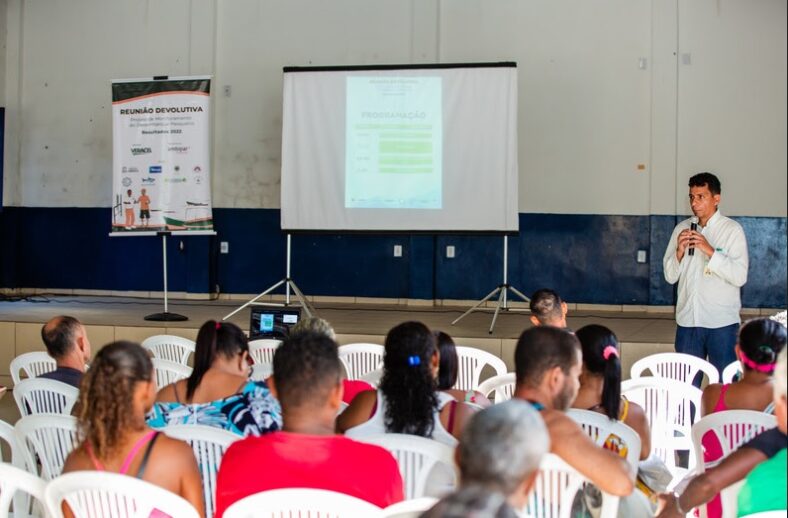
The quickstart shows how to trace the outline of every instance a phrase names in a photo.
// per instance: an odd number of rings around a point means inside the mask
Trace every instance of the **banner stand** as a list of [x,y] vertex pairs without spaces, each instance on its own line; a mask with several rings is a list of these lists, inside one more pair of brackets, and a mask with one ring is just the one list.
[[167,238],[170,232],[159,232],[156,234],[162,236],[163,264],[163,278],[164,300],[164,312],[151,314],[144,317],[144,320],[151,321],[163,321],[167,322],[172,321],[184,321],[188,320],[188,317],[175,313],[170,313],[168,310],[168,289],[167,266]]

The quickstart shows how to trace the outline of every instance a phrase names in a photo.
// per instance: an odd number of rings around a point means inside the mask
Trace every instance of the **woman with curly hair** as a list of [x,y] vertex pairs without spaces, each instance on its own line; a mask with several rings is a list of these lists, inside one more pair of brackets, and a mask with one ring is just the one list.
[[278,403],[270,393],[266,382],[251,380],[250,376],[252,360],[249,351],[248,339],[241,329],[232,323],[209,320],[199,330],[196,342],[193,372],[189,378],[172,383],[159,391],[153,411],[149,417],[149,424],[154,427],[161,427],[171,424],[200,424],[224,429],[242,436],[258,436],[281,428],[281,411]]
[[456,445],[465,423],[476,409],[456,400],[451,396],[436,389],[440,358],[434,336],[426,326],[419,322],[405,322],[391,329],[386,338],[382,378],[377,391],[366,391],[359,394],[337,420],[337,430],[352,437],[380,433],[395,433],[410,434],[434,439],[452,446]]
[[169,490],[187,500],[204,516],[200,473],[191,447],[184,442],[170,438],[146,425],[145,416],[152,406],[156,396],[156,385],[152,362],[147,351],[135,343],[120,341],[109,344],[99,351],[81,383],[79,398],[76,406],[79,444],[66,460],[63,472],[91,470],[106,471],[130,475]]

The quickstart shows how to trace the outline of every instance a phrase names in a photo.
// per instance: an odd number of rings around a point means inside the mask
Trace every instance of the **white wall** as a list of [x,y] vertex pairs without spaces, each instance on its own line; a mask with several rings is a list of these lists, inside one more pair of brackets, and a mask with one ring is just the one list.
[[[686,214],[686,180],[694,171],[716,170],[723,179],[725,213],[735,215],[786,216],[786,2],[782,0],[690,0],[666,1],[588,0],[262,0],[115,0],[8,0],[2,4],[7,27],[4,71],[0,73],[7,111],[4,203],[25,206],[109,206],[111,187],[110,80],[129,76],[214,74],[214,204],[218,207],[279,207],[282,66],[516,60],[519,66],[520,212],[619,214]],[[680,65],[682,54],[691,54],[691,65]],[[638,58],[646,58],[646,69],[638,68]]]

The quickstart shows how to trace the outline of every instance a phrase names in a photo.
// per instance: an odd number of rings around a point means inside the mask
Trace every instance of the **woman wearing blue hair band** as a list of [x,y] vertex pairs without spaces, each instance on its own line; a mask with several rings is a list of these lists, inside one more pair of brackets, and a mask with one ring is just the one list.
[[437,378],[440,360],[434,336],[426,326],[419,322],[405,322],[391,329],[386,337],[383,374],[377,391],[361,392],[337,419],[337,430],[353,437],[383,433],[399,433],[416,435],[433,439],[455,447],[466,422],[476,409],[437,390]]

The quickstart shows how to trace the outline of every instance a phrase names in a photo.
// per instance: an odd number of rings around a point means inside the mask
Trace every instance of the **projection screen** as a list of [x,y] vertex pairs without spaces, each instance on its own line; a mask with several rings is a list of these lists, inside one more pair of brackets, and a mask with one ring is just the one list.
[[288,67],[284,69],[281,195],[281,225],[283,230],[343,231],[463,231],[496,232],[518,230],[517,79],[516,63],[348,67]]

